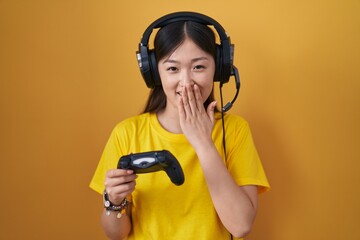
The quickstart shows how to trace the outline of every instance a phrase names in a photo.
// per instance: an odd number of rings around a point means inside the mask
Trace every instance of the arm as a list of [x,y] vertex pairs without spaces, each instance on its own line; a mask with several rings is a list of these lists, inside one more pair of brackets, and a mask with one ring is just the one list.
[[[121,203],[124,198],[132,193],[134,189],[136,184],[135,180],[137,177],[132,170],[112,169],[107,172],[105,182],[105,188],[108,194],[110,200],[113,204],[118,205]],[[101,222],[103,229],[105,233],[109,239],[120,240],[126,238],[130,232],[132,227],[131,222],[131,210],[129,205],[126,210],[126,214],[122,214],[121,218],[117,218],[117,212],[110,212],[110,216],[106,215],[106,209],[103,210],[101,217]]]
[[196,150],[201,164],[212,200],[219,217],[226,228],[236,237],[243,237],[249,233],[256,215],[257,207],[257,186],[244,186],[242,187],[238,186],[228,171],[215,147],[201,148]]
[[246,235],[250,232],[257,209],[257,186],[246,186],[242,187],[238,186],[228,171],[221,158],[212,140],[211,135],[215,120],[214,115],[215,102],[210,104],[207,110],[204,109],[203,102],[199,88],[195,83],[194,88],[188,83],[179,102],[178,112],[179,110],[180,124],[183,132],[195,150],[199,158],[213,203],[220,219],[229,232],[236,237],[242,237]]
[[128,213],[125,215],[125,214],[120,218],[116,217],[117,213],[111,212],[110,216],[106,216],[106,210],[104,209],[101,216],[101,223],[104,231],[107,237],[112,240],[120,240],[126,238],[129,233],[131,229],[131,222],[130,217]]

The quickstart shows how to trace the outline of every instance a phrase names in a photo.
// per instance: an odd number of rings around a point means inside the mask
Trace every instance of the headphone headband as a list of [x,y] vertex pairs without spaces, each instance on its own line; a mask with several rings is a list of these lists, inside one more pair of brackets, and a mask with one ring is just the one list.
[[216,62],[214,81],[218,81],[222,84],[228,82],[231,75],[233,75],[233,61],[234,47],[231,43],[230,38],[227,34],[222,26],[215,20],[201,13],[191,12],[183,11],[185,12],[176,12],[165,15],[156,20],[146,28],[142,36],[137,53],[137,58],[141,73],[148,87],[151,88],[161,85],[161,81],[158,70],[155,54],[155,52],[148,47],[150,37],[154,29],[161,28],[172,23],[182,21],[190,21],[199,23],[205,25],[214,27],[220,39],[220,44],[216,44],[216,55],[215,64]]
[[153,30],[159,28],[163,27],[171,23],[182,21],[191,21],[206,25],[213,25],[216,30],[220,38],[221,42],[225,40],[228,40],[228,37],[223,27],[215,20],[203,14],[192,12],[174,12],[176,13],[171,13],[164,16],[158,19],[148,26],[143,35],[141,41],[142,46],[147,46],[150,36]]

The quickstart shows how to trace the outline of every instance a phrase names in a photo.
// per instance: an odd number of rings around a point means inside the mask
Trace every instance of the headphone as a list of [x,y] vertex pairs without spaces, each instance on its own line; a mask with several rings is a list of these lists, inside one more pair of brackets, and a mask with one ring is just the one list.
[[161,86],[161,82],[154,50],[148,48],[149,41],[151,34],[154,29],[160,28],[172,23],[182,21],[191,21],[206,25],[213,26],[217,32],[220,38],[220,44],[216,44],[215,75],[213,80],[220,83],[220,87],[229,81],[230,76],[235,76],[236,86],[237,91],[233,100],[225,105],[222,110],[224,112],[228,111],[232,106],[236,99],[240,88],[240,79],[237,68],[233,64],[234,46],[231,42],[229,37],[222,26],[215,20],[203,14],[192,12],[174,12],[166,15],[156,20],[151,24],[147,28],[143,34],[139,44],[139,48],[136,54],[140,70],[143,78],[148,88],[153,88],[156,86]]

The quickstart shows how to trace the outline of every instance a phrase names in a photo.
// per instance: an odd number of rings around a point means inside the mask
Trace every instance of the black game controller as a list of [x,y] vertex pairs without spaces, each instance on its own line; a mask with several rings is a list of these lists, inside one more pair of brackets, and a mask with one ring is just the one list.
[[129,169],[134,170],[135,173],[145,173],[154,172],[162,170],[166,172],[171,181],[176,185],[182,185],[184,182],[184,175],[180,164],[176,158],[167,150],[160,151],[154,151],[132,154],[126,155],[121,157],[118,163],[117,169]]

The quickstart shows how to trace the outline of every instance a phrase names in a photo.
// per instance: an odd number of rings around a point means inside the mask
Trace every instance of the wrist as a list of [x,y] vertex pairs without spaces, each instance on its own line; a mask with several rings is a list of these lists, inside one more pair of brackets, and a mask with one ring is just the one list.
[[200,142],[199,144],[195,144],[193,145],[194,149],[197,154],[201,154],[206,153],[210,151],[217,151],[217,150],[213,141],[211,139],[209,140]]
[[117,204],[119,205],[113,203],[109,200],[109,196],[105,189],[103,195],[104,208],[106,209],[106,215],[109,216],[110,216],[111,212],[116,212],[117,214],[117,218],[119,218],[124,214],[126,213],[126,210],[130,202],[129,201],[126,197],[122,200],[120,204]]

